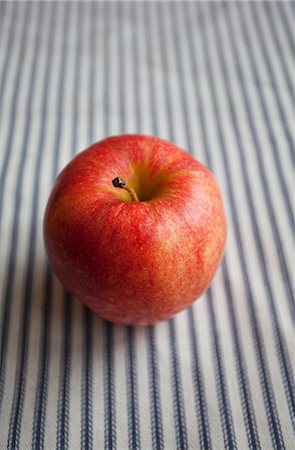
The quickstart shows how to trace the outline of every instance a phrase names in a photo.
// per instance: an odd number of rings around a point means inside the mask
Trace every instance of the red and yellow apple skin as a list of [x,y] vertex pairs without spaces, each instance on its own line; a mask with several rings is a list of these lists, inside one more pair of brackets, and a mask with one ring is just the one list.
[[[168,318],[189,305],[201,295],[209,285],[221,259],[226,239],[226,221],[219,188],[211,172],[186,152],[169,142],[156,137],[140,135],[122,135],[105,139],[79,154],[65,167],[58,177],[48,202],[44,219],[44,240],[50,264],[57,277],[69,291],[102,318],[121,324],[152,324]],[[112,186],[112,180],[118,176],[124,179],[137,193],[140,201],[132,201],[129,192]]]

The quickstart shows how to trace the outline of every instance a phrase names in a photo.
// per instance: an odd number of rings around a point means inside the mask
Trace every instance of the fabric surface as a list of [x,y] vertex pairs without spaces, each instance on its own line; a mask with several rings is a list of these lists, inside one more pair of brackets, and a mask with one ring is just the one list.
[[[182,449],[292,449],[294,441],[294,344],[293,261],[294,219],[292,210],[294,153],[293,78],[294,74],[293,3],[100,2],[94,3],[0,2],[0,9],[0,228],[0,291],[1,299],[0,362],[0,449]],[[42,236],[42,222],[45,205],[57,174],[76,153],[106,136],[129,132],[152,134],[172,141],[190,152],[213,171],[221,187],[228,221],[228,237],[224,259],[209,290],[190,308],[158,326],[134,328],[113,325],[98,318],[65,292],[48,267]]]

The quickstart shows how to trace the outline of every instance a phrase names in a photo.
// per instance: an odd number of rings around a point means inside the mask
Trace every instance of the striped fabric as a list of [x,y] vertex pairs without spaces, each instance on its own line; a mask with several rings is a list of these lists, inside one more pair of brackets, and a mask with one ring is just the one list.
[[[181,449],[294,449],[295,409],[293,368],[294,358],[293,248],[294,218],[292,209],[294,153],[294,79],[293,3],[99,2],[42,2],[0,2],[0,318],[0,449],[119,449],[166,450]],[[127,132],[159,135],[188,150],[214,172],[223,193],[229,229],[225,258],[210,288],[198,302],[172,319],[156,326],[135,328],[112,325],[95,316],[64,290],[49,269],[43,245],[42,222],[45,205],[57,173],[75,154],[103,137]]]

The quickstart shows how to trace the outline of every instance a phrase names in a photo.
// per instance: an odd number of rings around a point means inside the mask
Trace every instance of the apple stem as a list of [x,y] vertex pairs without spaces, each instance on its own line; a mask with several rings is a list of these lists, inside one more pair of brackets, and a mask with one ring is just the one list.
[[119,188],[127,190],[131,197],[132,201],[139,201],[138,197],[135,191],[125,180],[120,177],[116,177],[116,178],[112,180],[112,182],[113,186]]

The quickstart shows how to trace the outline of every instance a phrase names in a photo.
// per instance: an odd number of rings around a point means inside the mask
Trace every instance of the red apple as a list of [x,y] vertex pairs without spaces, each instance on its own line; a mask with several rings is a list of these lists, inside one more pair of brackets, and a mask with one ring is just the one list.
[[226,222],[220,192],[215,179],[208,169],[186,152],[169,142],[156,137],[140,135],[123,135],[105,139],[79,154],[65,167],[58,177],[47,206],[44,221],[44,232],[45,244],[51,267],[65,288],[100,316],[115,323],[128,324],[151,324],[168,318],[189,305],[203,293],[210,283],[221,259],[226,237]]

